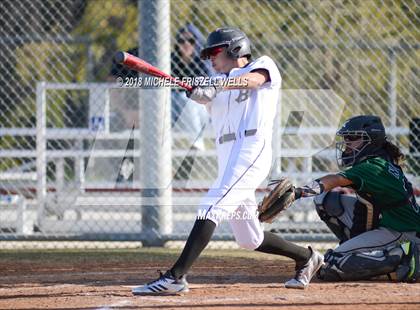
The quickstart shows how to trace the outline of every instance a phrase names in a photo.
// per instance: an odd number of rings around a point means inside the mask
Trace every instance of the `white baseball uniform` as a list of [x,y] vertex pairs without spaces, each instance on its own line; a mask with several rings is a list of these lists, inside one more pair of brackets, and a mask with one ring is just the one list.
[[245,65],[245,67],[232,69],[227,77],[236,77],[260,69],[266,69],[271,79],[256,90],[239,89],[220,92],[207,106],[211,115],[212,124],[216,134],[216,143],[218,159],[218,177],[200,204],[198,215],[199,219],[210,219],[217,224],[221,220],[225,219],[229,221],[237,242],[240,246],[251,249],[257,248],[263,240],[263,230],[257,216],[257,204],[255,196],[255,190],[265,179],[270,171],[272,159],[272,137],[273,125],[281,84],[281,78],[279,70],[273,60],[267,56],[263,56]]

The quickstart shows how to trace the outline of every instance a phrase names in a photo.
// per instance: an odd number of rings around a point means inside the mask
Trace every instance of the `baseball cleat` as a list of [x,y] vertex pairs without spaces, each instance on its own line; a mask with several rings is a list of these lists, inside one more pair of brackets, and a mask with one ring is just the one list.
[[188,292],[189,290],[185,275],[179,279],[175,279],[170,273],[170,271],[167,271],[164,275],[161,271],[158,279],[141,286],[136,287],[132,289],[132,295],[157,295],[174,294]]
[[312,253],[311,257],[305,265],[297,270],[295,277],[285,282],[285,288],[303,289],[307,288],[312,278],[321,267],[324,263],[323,255],[318,252],[311,249]]
[[418,277],[420,276],[420,266],[418,248],[416,243],[412,241],[408,241],[400,245],[403,250],[405,255],[403,256],[402,261],[400,266],[406,266],[407,270],[405,275],[402,280],[406,282],[416,282]]

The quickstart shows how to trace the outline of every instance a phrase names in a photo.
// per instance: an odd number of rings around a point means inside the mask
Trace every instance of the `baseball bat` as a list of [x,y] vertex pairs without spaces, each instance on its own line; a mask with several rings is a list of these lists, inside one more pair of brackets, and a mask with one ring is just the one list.
[[192,86],[182,82],[182,81],[176,79],[170,75],[164,72],[145,61],[135,56],[128,53],[119,51],[115,54],[114,58],[116,62],[138,72],[140,72],[160,78],[168,79],[186,90],[190,91],[194,88]]

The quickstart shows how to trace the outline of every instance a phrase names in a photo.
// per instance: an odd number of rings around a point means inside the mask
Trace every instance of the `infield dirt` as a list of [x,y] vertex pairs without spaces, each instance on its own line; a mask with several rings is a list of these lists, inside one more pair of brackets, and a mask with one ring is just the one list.
[[175,260],[179,251],[159,248],[145,248],[136,250],[113,250],[7,251],[0,251],[0,309],[179,309],[187,308],[194,309],[261,309],[265,308],[282,309],[420,309],[420,284],[390,283],[385,278],[366,282],[322,283],[315,279],[307,290],[291,290],[283,287],[283,282],[294,275],[294,267],[292,261],[258,253],[235,250],[206,250],[189,275],[190,292],[180,296],[132,296],[130,291],[132,287],[154,279],[158,276],[157,269],[165,271]]

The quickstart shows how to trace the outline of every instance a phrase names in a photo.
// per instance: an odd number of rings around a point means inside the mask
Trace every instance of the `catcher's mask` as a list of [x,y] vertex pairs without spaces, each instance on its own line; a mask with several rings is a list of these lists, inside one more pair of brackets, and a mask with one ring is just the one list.
[[204,48],[200,54],[201,59],[208,59],[212,56],[214,56],[221,52],[223,47],[226,47],[226,52],[229,57],[233,59],[244,57],[251,58],[251,51],[250,42],[248,38],[245,33],[238,29],[230,27],[224,28],[219,28],[214,31],[208,36],[206,44]]
[[383,145],[386,139],[385,130],[380,118],[372,115],[364,115],[351,118],[345,122],[343,126],[337,131],[336,154],[337,162],[340,167],[347,167],[352,166],[357,163],[370,157],[377,156],[383,152]]

